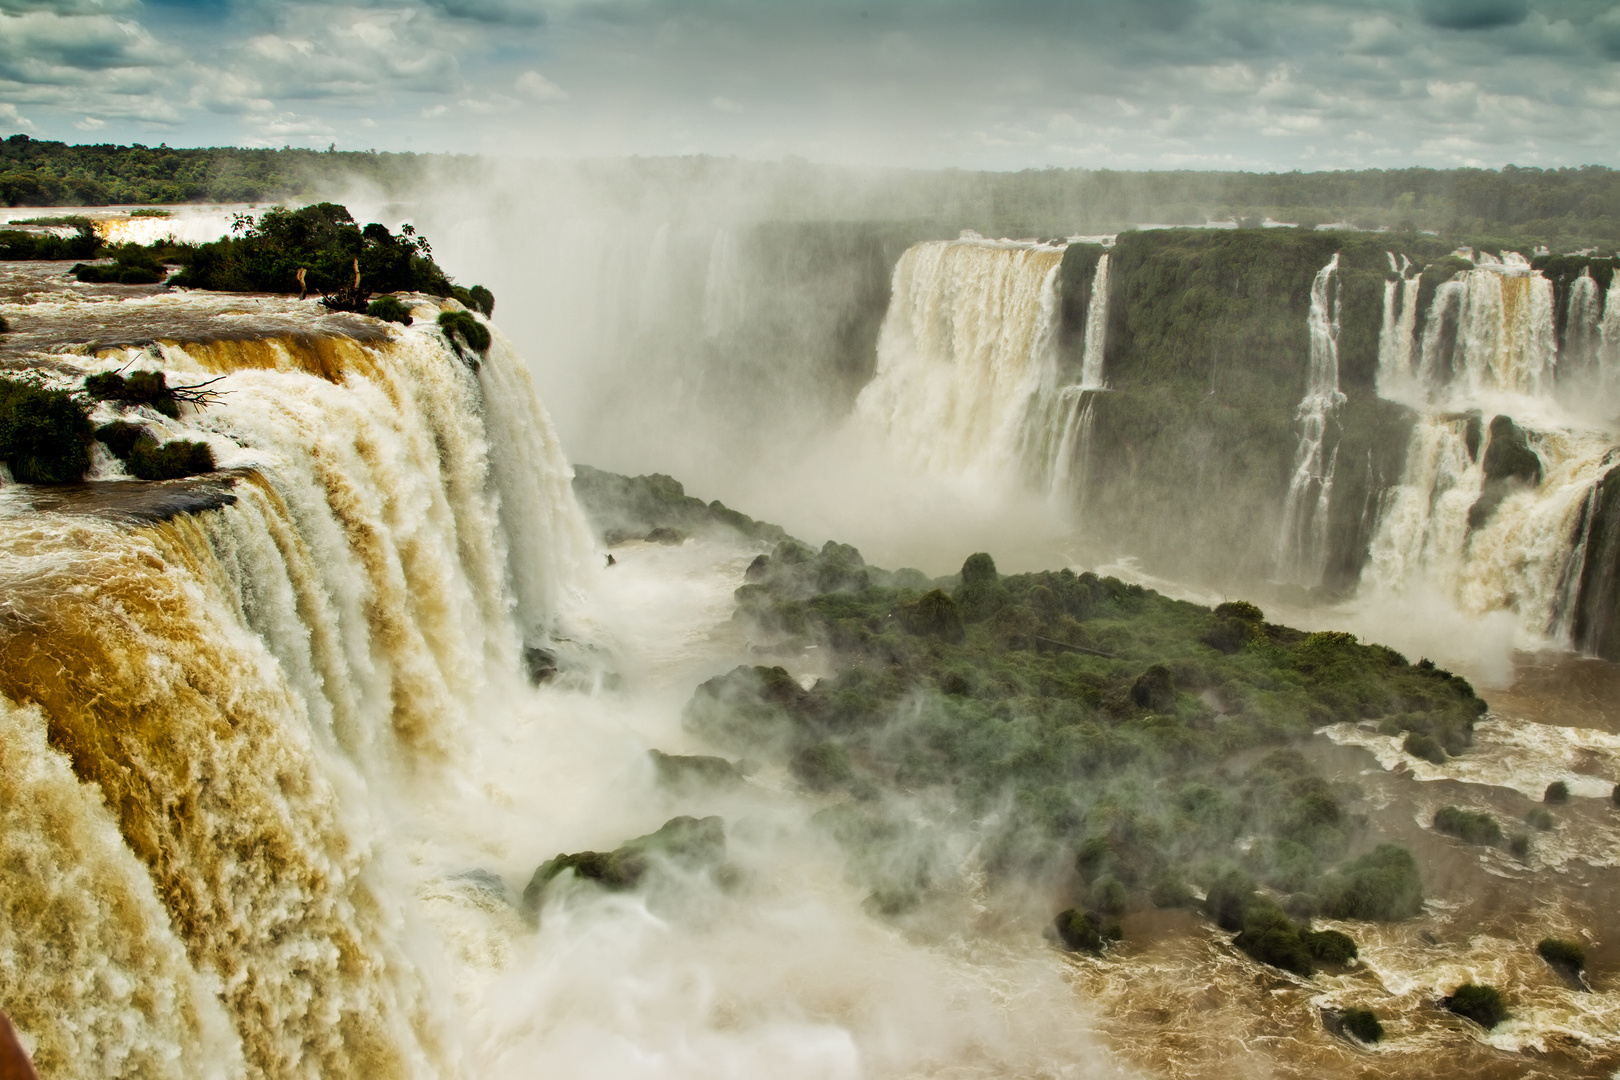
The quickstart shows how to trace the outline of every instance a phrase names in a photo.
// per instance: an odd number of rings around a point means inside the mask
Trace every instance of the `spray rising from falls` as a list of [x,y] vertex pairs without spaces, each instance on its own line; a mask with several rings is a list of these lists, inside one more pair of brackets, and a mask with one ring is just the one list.
[[1338,271],[1339,256],[1335,254],[1313,281],[1309,314],[1310,354],[1306,391],[1298,411],[1300,435],[1277,548],[1277,580],[1309,587],[1320,584],[1328,556],[1328,524],[1338,447],[1328,447],[1329,421],[1346,400],[1339,388],[1338,338],[1340,333]]
[[1482,253],[1476,265],[1437,286],[1427,311],[1419,311],[1420,280],[1405,261],[1386,284],[1377,383],[1380,395],[1418,410],[1401,482],[1386,495],[1362,580],[1367,596],[1399,597],[1418,587],[1437,589],[1468,614],[1511,613],[1523,642],[1594,648],[1573,634],[1576,611],[1595,568],[1589,536],[1595,519],[1595,489],[1613,467],[1616,439],[1608,326],[1614,315],[1613,292],[1607,299],[1587,272],[1574,279],[1567,293],[1563,349],[1559,348],[1554,284],[1513,252],[1498,260]]

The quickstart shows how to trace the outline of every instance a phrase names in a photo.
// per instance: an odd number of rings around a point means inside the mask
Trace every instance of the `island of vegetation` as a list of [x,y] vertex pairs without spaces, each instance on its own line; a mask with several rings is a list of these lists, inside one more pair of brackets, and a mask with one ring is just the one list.
[[[868,566],[854,548],[831,541],[817,551],[787,536],[755,559],[737,593],[738,615],[763,650],[792,658],[813,645],[835,672],[806,686],[781,665],[743,666],[702,683],[685,710],[686,726],[729,754],[777,763],[825,804],[816,821],[847,850],[850,876],[868,890],[871,911],[898,919],[942,900],[947,835],[972,834],[993,887],[1044,888],[1054,899],[1053,938],[1066,949],[1102,954],[1124,938],[1120,916],[1154,907],[1191,907],[1233,935],[1233,946],[1301,979],[1356,963],[1354,933],[1313,925],[1321,917],[1346,923],[1408,919],[1423,908],[1419,866],[1406,848],[1369,837],[1348,793],[1324,780],[1297,747],[1315,728],[1342,721],[1374,720],[1466,742],[1485,706],[1463,678],[1340,632],[1306,633],[1272,623],[1252,604],[1235,600],[1212,609],[1175,600],[1117,579],[1067,571],[1002,575],[989,554],[975,554],[946,579]],[[582,467],[575,489],[597,527],[628,539],[677,519],[688,529],[715,527],[712,511],[667,477],[621,477]],[[1362,1010],[1344,1026],[1363,1042],[1381,1037],[1376,1018]],[[739,781],[724,759],[703,759],[729,784]],[[553,860],[536,874],[549,883],[561,864]]]

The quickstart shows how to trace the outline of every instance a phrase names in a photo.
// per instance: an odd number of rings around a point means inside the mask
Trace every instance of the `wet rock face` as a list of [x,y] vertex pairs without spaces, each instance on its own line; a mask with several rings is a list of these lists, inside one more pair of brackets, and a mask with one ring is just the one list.
[[1482,465],[1486,478],[1479,497],[1469,512],[1469,528],[1476,529],[1486,524],[1501,502],[1517,488],[1535,486],[1542,479],[1542,466],[1539,458],[1530,446],[1526,432],[1515,424],[1511,417],[1499,414],[1491,422],[1489,439]]
[[1620,661],[1620,469],[1614,469],[1598,484],[1578,526],[1578,534],[1585,537],[1583,562],[1572,630],[1573,643],[1583,652],[1613,661]]

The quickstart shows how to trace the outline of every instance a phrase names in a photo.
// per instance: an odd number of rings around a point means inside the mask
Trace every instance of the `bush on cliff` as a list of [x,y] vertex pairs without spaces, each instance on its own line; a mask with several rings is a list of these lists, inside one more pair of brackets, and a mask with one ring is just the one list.
[[462,311],[452,312],[448,311],[440,314],[438,324],[447,337],[464,349],[484,355],[491,346],[492,340],[489,330],[470,313]]
[[123,244],[112,248],[103,254],[111,254],[115,261],[110,265],[99,263],[79,263],[73,267],[71,272],[80,282],[137,285],[161,283],[166,277],[168,272],[162,261],[160,251],[135,244]]
[[8,466],[14,480],[24,483],[53,484],[81,481],[90,464],[91,427],[86,406],[69,391],[48,388],[29,378],[0,378],[0,457]]
[[369,302],[365,313],[374,318],[403,325],[410,325],[413,321],[409,308],[394,296],[385,294]]
[[139,479],[151,481],[178,479],[214,471],[216,465],[211,449],[206,443],[184,440],[172,440],[160,444],[149,436],[143,435],[135,440],[125,463],[129,473]]

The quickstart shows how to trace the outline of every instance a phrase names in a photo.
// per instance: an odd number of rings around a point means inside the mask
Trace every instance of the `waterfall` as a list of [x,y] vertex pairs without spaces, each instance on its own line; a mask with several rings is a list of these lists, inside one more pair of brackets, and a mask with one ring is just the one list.
[[[1415,371],[1411,361],[1417,278],[1387,282],[1377,384],[1379,395],[1411,406],[1421,413],[1408,447],[1404,475],[1384,504],[1362,577],[1364,593],[1394,598],[1424,582],[1468,614],[1511,613],[1526,644],[1547,641],[1568,645],[1585,560],[1594,488],[1607,471],[1615,434],[1569,411],[1557,393],[1557,380],[1571,379],[1570,387],[1591,385],[1586,373],[1605,362],[1608,341],[1596,283],[1586,274],[1571,283],[1564,349],[1560,355],[1555,328],[1553,284],[1512,253],[1493,261],[1482,253],[1475,267],[1439,285],[1428,308]],[[1483,520],[1469,521],[1485,487],[1491,419],[1506,414],[1525,430],[1541,468],[1540,481],[1504,480],[1506,493]]]
[[1308,321],[1310,349],[1306,391],[1297,412],[1301,430],[1276,553],[1276,580],[1310,587],[1320,584],[1328,555],[1328,524],[1338,446],[1327,447],[1328,422],[1346,399],[1339,387],[1338,345],[1339,325],[1338,253],[1313,280]]
[[1099,257],[1094,276],[1087,312],[1080,385],[1083,390],[1098,390],[1104,388],[1103,373],[1107,328],[1110,254],[1104,253]]
[[1620,390],[1620,275],[1616,275],[1607,292],[1599,333],[1600,343],[1600,367],[1603,388],[1611,398]]
[[[8,522],[0,548],[0,724],[7,865],[3,962],[27,966],[0,981],[46,1076],[456,1077],[464,1074],[435,954],[422,954],[393,822],[426,791],[475,775],[479,725],[520,683],[518,647],[556,628],[584,579],[594,546],[569,489],[569,472],[523,366],[500,333],[475,372],[418,307],[417,325],[377,339],[286,337],[113,349],[54,361],[55,372],[160,367],[182,383],[222,374],[220,403],[173,420],[141,408],[135,417],[155,432],[207,441],[231,482],[210,479],[214,507],[163,519],[148,503],[196,485],[99,484],[110,510],[89,515],[36,490],[8,487],[0,507]],[[100,476],[114,478],[117,463],[101,459]]]
[[975,472],[1012,475],[1024,457],[1026,420],[1036,398],[1056,396],[1057,277],[1062,249],[966,239],[915,244],[902,255],[893,274],[891,303],[880,332],[876,375],[856,399],[855,420],[880,433],[903,461],[924,470],[948,474]]
[[1419,276],[1409,274],[1412,265],[1404,254],[1397,268],[1394,255],[1389,253],[1390,264],[1397,277],[1386,281],[1383,306],[1383,318],[1380,334],[1376,386],[1379,396],[1392,400],[1413,401],[1420,399],[1413,363],[1413,352],[1418,293],[1421,283]]
[[1431,399],[1454,406],[1490,393],[1538,396],[1549,390],[1558,359],[1554,320],[1552,283],[1524,267],[1500,264],[1464,272],[1438,288],[1425,325],[1419,379]]
[[1568,367],[1583,373],[1600,363],[1601,358],[1604,298],[1588,268],[1570,284],[1566,310],[1566,330],[1561,362]]

